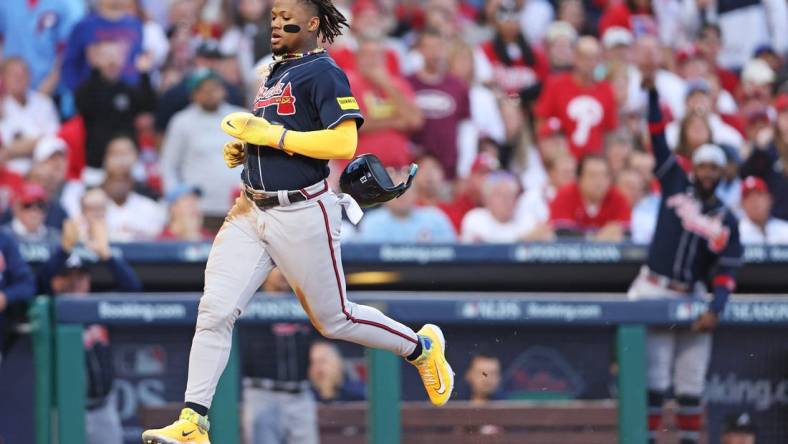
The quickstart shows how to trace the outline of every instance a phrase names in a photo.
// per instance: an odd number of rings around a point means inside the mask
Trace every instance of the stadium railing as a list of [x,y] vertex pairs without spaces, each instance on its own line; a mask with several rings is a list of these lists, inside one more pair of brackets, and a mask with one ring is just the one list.
[[[559,325],[616,327],[617,349],[619,364],[619,441],[628,444],[646,443],[645,343],[646,327],[650,325],[686,325],[706,307],[702,301],[666,300],[628,302],[619,295],[576,295],[496,294],[479,297],[466,294],[414,293],[355,293],[352,297],[359,302],[372,303],[398,319],[407,322],[431,321],[445,325],[487,325],[497,323],[524,325]],[[54,436],[61,442],[84,442],[85,368],[82,335],[83,325],[94,323],[141,328],[149,326],[191,326],[196,318],[198,295],[149,294],[131,295],[125,294],[84,297],[58,297],[53,304],[47,298],[39,298],[31,308],[36,364],[36,388],[37,444],[49,444]],[[400,359],[387,352],[369,349],[367,357],[369,369],[368,384],[370,406],[367,418],[370,442],[374,444],[395,444],[400,442]],[[239,371],[238,354],[234,351],[220,383],[211,413],[214,441],[225,443],[239,442],[238,431]],[[722,318],[723,324],[780,327],[788,326],[788,298],[774,297],[733,299]],[[255,298],[239,322],[244,323],[265,323],[305,319],[295,299],[269,299]],[[505,304],[509,310],[485,310],[485,304]]]
[[[442,291],[516,291],[625,292],[647,256],[647,247],[633,244],[611,244],[571,241],[496,245],[426,244],[342,244],[342,259],[348,285],[352,290],[397,290],[432,291],[438,288]],[[211,243],[162,242],[113,244],[113,252],[130,263],[142,280],[145,289],[159,291],[202,291],[204,270]],[[748,246],[745,251],[745,265],[737,275],[737,291],[744,293],[782,293],[786,289],[782,273],[788,261],[788,246]],[[26,260],[35,266],[47,260],[51,251],[48,245],[34,243],[21,244],[21,251]],[[93,289],[105,291],[113,289],[112,275],[105,267],[92,267]],[[79,248],[75,251],[89,264],[91,260],[91,252]]]

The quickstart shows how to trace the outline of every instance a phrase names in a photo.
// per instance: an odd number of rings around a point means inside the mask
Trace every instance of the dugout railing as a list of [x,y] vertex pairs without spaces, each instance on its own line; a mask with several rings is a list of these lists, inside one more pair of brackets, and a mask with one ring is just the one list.
[[[353,300],[374,305],[401,321],[414,324],[427,321],[448,325],[486,326],[496,324],[522,326],[577,326],[615,329],[618,381],[619,442],[626,444],[645,444],[647,439],[646,422],[646,365],[645,346],[646,328],[650,325],[686,325],[706,307],[702,301],[670,300],[628,302],[620,295],[584,295],[489,294],[479,298],[458,293],[387,293],[352,293]],[[30,311],[32,324],[36,377],[36,444],[85,442],[85,364],[82,335],[84,325],[91,324],[143,329],[150,326],[193,327],[197,312],[198,294],[125,294],[82,297],[37,298]],[[388,352],[367,350],[369,408],[367,419],[369,442],[373,444],[400,444],[400,359]],[[223,444],[239,442],[239,359],[237,347],[233,347],[229,363],[221,379],[210,414],[212,421],[212,441]],[[780,296],[761,296],[756,298],[734,298],[723,315],[722,324],[728,326],[788,327],[788,298]],[[266,323],[282,321],[302,321],[306,319],[295,298],[272,298],[255,297],[238,323]]]

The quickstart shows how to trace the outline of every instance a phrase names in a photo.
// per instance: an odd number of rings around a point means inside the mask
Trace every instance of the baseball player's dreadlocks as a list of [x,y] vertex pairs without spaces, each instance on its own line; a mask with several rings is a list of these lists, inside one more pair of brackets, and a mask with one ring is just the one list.
[[303,0],[307,3],[313,6],[316,10],[317,16],[320,20],[320,24],[317,32],[322,36],[324,42],[333,43],[335,37],[341,35],[342,31],[342,26],[349,27],[346,17],[333,5],[332,0]]

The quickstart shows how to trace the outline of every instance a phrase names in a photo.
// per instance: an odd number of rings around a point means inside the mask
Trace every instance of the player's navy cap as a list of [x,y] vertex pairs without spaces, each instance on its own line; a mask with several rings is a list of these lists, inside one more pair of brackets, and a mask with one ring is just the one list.
[[170,205],[176,201],[181,197],[185,195],[190,193],[195,195],[198,197],[202,197],[202,191],[199,187],[195,186],[191,186],[184,184],[180,184],[170,190],[166,193],[165,198],[166,203]]
[[723,433],[755,433],[755,428],[752,422],[752,420],[749,413],[744,413],[731,415],[727,416],[724,422],[724,429]]
[[697,165],[707,163],[715,164],[720,167],[724,167],[727,162],[725,153],[719,146],[711,144],[704,144],[695,151],[692,157],[692,164]]

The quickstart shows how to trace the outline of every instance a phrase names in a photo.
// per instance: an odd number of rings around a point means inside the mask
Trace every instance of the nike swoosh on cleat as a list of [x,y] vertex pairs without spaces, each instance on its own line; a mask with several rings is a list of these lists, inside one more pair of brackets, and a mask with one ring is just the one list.
[[188,436],[193,433],[196,429],[194,430],[189,431],[191,432],[185,433],[183,430],[181,433],[183,438],[184,437]]
[[445,393],[446,389],[446,387],[442,378],[441,373],[436,367],[436,371],[438,378],[439,382],[439,386],[436,392],[441,395]]
[[230,122],[232,121],[229,120],[225,122],[227,126],[228,126],[234,129],[238,129]]

